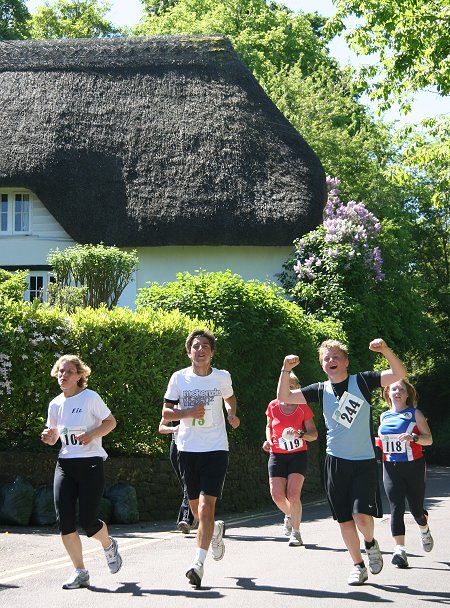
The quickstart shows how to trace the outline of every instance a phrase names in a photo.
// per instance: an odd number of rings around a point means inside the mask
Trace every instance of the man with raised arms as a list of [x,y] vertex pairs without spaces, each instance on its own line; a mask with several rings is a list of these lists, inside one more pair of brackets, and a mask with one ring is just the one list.
[[333,516],[339,523],[342,537],[354,564],[348,580],[348,585],[361,585],[369,578],[361,552],[358,531],[363,535],[370,573],[377,574],[382,570],[383,560],[378,543],[374,537],[374,517],[382,517],[382,509],[378,489],[378,469],[375,456],[372,423],[371,393],[376,389],[388,385],[405,377],[406,373],[404,365],[382,339],[375,339],[369,343],[369,349],[384,356],[391,368],[381,372],[367,371],[352,375],[348,374],[349,359],[347,346],[335,340],[328,340],[322,343],[319,349],[319,358],[322,369],[328,377],[327,381],[309,385],[301,389],[289,390],[289,375],[292,369],[299,364],[299,356],[289,355],[285,357],[278,384],[278,400],[287,403],[317,403],[322,407],[327,431],[326,456],[324,471],[324,483]]

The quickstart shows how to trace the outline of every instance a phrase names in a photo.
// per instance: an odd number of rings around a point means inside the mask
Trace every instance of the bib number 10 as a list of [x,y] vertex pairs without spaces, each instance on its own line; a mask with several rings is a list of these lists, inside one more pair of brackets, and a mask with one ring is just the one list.
[[77,445],[79,444],[75,434],[73,433],[70,434],[70,435],[67,433],[63,435],[64,440],[66,445]]
[[68,429],[70,428],[65,427],[60,434],[61,439],[63,443],[67,446],[72,446],[83,445],[78,441],[77,437],[87,430],[84,428],[74,428]]

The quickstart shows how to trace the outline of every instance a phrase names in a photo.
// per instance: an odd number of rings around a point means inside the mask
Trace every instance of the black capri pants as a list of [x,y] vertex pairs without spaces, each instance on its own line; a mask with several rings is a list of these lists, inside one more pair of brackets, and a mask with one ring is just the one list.
[[395,462],[385,461],[383,464],[383,484],[390,504],[391,516],[390,522],[392,536],[401,536],[405,535],[405,531],[404,516],[406,507],[405,502],[407,500],[411,514],[419,525],[425,526],[427,521],[427,513],[424,508],[425,488],[426,465],[424,457],[417,460],[405,462]]
[[98,517],[102,495],[104,490],[104,478],[103,459],[99,457],[89,457],[87,458],[60,458],[57,462],[54,475],[54,495],[57,523],[61,534],[65,535],[76,532],[76,504],[78,498],[79,506],[79,512],[78,516],[80,525],[88,537],[94,536],[102,528],[103,523]]

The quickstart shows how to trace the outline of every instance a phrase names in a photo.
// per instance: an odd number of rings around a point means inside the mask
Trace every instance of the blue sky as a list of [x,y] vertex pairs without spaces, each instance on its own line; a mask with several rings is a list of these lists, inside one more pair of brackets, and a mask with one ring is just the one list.
[[[442,113],[450,113],[450,102],[448,98],[444,99],[432,92],[423,92],[418,95],[413,105],[412,111],[406,118],[399,115],[395,107],[384,116],[384,120],[398,120],[402,123],[409,122],[413,123],[427,117]],[[109,17],[115,24],[132,26],[138,22],[142,14],[142,6],[140,0],[110,0],[112,5]],[[295,11],[316,11],[325,16],[334,15],[335,9],[331,0],[283,0],[284,4]],[[342,65],[349,64],[356,65],[361,62],[349,49],[342,37],[334,40],[330,45],[330,52]],[[45,0],[30,0],[26,3],[30,11],[34,11],[36,7],[43,4]]]

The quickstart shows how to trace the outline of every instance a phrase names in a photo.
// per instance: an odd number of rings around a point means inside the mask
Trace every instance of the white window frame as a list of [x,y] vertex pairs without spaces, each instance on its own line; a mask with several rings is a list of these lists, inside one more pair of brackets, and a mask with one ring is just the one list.
[[49,270],[37,270],[35,271],[30,271],[27,277],[27,281],[28,289],[24,293],[24,301],[32,301],[31,297],[31,293],[37,290],[31,290],[30,279],[42,279],[41,295],[33,297],[34,300],[36,297],[42,302],[47,302],[47,288],[49,283],[54,281],[53,276]]
[[[7,223],[6,230],[2,229],[1,222],[0,223],[0,236],[27,236],[31,234],[33,201],[33,196],[31,192],[23,189],[18,189],[2,188],[0,191],[0,198],[1,206],[0,211],[3,216],[3,206],[6,201],[7,207],[6,213]],[[28,203],[28,226],[27,230],[16,230],[16,204],[26,202]],[[21,200],[16,200],[18,196]],[[20,215],[24,215],[22,211]],[[24,201],[24,198],[29,199]]]

